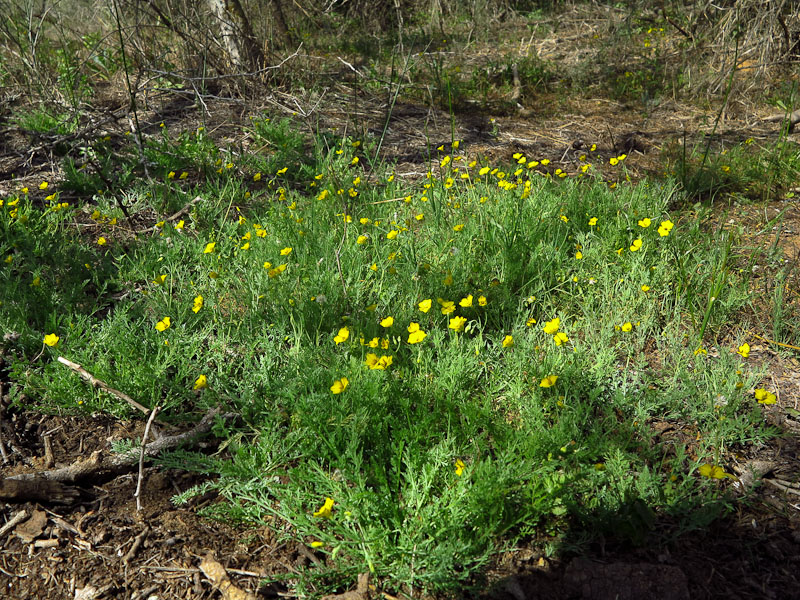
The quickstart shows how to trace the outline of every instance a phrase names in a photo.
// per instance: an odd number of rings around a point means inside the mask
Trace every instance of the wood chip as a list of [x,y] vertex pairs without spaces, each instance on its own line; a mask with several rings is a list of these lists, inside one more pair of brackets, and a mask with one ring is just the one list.
[[41,535],[47,523],[47,514],[43,511],[35,510],[27,521],[16,527],[14,532],[24,543],[30,543]]
[[224,567],[214,559],[213,554],[209,553],[200,563],[200,569],[204,574],[222,594],[223,600],[255,600],[255,596],[233,585]]
[[369,584],[369,573],[363,573],[358,576],[356,589],[339,594],[329,595],[323,597],[322,600],[369,600],[371,590]]

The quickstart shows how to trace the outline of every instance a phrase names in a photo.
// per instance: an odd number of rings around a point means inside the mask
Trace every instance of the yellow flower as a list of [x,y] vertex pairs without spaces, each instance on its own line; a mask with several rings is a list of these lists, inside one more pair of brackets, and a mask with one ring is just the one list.
[[440,312],[444,315],[448,315],[455,311],[455,303],[452,301],[446,301],[442,300],[440,303],[442,307]]
[[452,286],[454,280],[452,275],[449,271],[442,283],[446,286]]
[[658,232],[661,237],[665,237],[669,235],[674,225],[671,221],[668,220],[661,222],[659,229],[658,227]]
[[101,236],[101,237],[98,238],[97,243],[100,246],[106,245],[107,243],[107,242],[106,238]]
[[157,285],[162,285],[164,284],[167,277],[167,274],[164,274],[157,276],[155,280],[151,283],[153,283]]
[[721,479],[726,478],[735,479],[735,476],[728,473],[720,466],[706,463],[702,465],[698,468],[698,473],[702,476],[714,479]]
[[431,309],[432,304],[432,300],[430,299],[426,299],[418,303],[418,307],[421,312],[426,313]]
[[188,172],[184,171],[183,171],[179,177],[179,179],[183,180],[187,178],[188,176]]
[[385,328],[390,328],[393,324],[394,320],[392,316],[389,316],[380,321],[380,325]]
[[392,230],[386,234],[386,238],[390,240],[394,239],[398,236],[399,232],[398,230]]
[[280,251],[280,255],[283,256],[289,255],[292,251],[292,247],[285,247]]
[[155,325],[155,327],[159,332],[163,332],[171,326],[171,321],[170,317],[165,317]]
[[512,335],[506,335],[502,342],[502,346],[505,348],[513,347],[514,343]]
[[632,329],[632,323],[630,322],[626,322],[621,326],[621,330],[624,332],[630,332]]
[[465,469],[465,464],[461,459],[457,459],[455,462],[455,474],[460,477],[463,473],[464,467]]
[[174,171],[170,171],[167,176],[167,179],[174,179],[174,178],[176,174]]
[[651,221],[648,217],[638,221],[638,225],[643,228],[647,228],[651,225]]
[[52,333],[45,336],[43,341],[47,346],[54,347],[58,344],[60,339],[58,335]]
[[408,339],[408,344],[415,344],[420,342],[424,340],[427,335],[424,331],[420,329],[420,325],[416,322],[412,322],[408,327],[409,334]]
[[207,377],[202,374],[195,380],[193,387],[194,390],[198,390],[203,389],[207,387]]
[[745,343],[740,346],[739,347],[737,352],[743,357],[745,358],[749,357],[750,347],[748,343]]
[[330,389],[333,394],[339,394],[343,392],[349,384],[349,381],[345,376],[340,379],[335,381],[334,382]]
[[565,215],[561,215],[560,218],[564,223],[566,223],[570,220]]
[[316,540],[311,542],[310,545],[313,548],[319,548],[323,546],[324,546],[324,542]]
[[204,250],[204,254],[209,254],[213,252],[216,244],[215,242],[211,242],[206,245]]
[[453,227],[453,229],[454,231],[459,232],[463,230],[464,226],[464,224],[458,224]]
[[455,316],[450,319],[448,327],[453,330],[457,332],[463,331],[465,325],[467,320],[466,318],[459,316]]
[[567,335],[563,332],[557,332],[553,337],[553,339],[556,345],[559,346],[568,341],[568,339]]
[[48,188],[49,184],[47,181],[43,181],[43,182],[38,185],[40,186],[38,186],[40,190],[45,190]]
[[380,357],[373,353],[368,353],[365,358],[365,363],[369,368],[371,370],[384,370],[393,363],[393,357],[389,355],[385,355]]
[[202,295],[199,295],[194,298],[193,304],[193,308],[192,309],[194,313],[198,313],[201,309],[203,306],[203,299]]
[[183,220],[181,220],[173,227],[177,230],[181,230],[183,229],[185,225],[185,221]]
[[557,317],[549,321],[545,324],[543,328],[544,332],[548,334],[554,335],[557,333],[560,326],[560,318]]
[[642,246],[643,242],[640,238],[636,238],[638,239],[635,239],[630,247],[630,251],[634,252],[640,250]]
[[339,330],[338,334],[334,338],[334,340],[337,345],[345,341],[349,338],[350,333],[348,327],[344,327]]
[[481,295],[478,299],[478,304],[481,306],[486,306],[487,302],[487,300],[485,296]]
[[334,504],[334,500],[328,497],[327,497],[322,507],[319,508],[313,515],[314,517],[329,518],[331,517],[332,509]]
[[366,235],[360,235],[357,239],[356,243],[360,245],[365,245],[368,239]]
[[641,286],[641,290],[644,292],[646,292],[650,290],[651,289],[649,285],[644,284]]
[[466,297],[461,300],[460,299],[459,305],[462,307],[471,307],[473,304],[473,295],[471,294]]
[[253,175],[253,181],[256,182],[260,181],[262,177],[262,173],[258,172]]
[[540,387],[545,388],[552,387],[556,382],[559,376],[555,375],[549,375],[542,379],[540,383]]
[[776,395],[762,388],[754,390],[755,398],[759,404],[770,405],[775,404],[777,400]]
[[575,255],[575,257],[578,261],[579,260],[583,258],[583,256],[582,252],[578,251],[577,251]]

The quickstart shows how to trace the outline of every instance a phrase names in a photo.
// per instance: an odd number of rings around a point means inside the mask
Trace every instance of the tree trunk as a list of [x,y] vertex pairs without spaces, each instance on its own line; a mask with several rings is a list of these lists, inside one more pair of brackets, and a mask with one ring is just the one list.
[[208,6],[218,21],[222,38],[221,42],[226,51],[234,69],[255,70],[263,66],[263,55],[260,46],[255,38],[250,22],[243,9],[240,0],[206,0]]
[[274,32],[277,38],[277,44],[275,44],[273,40],[273,46],[277,45],[280,47],[284,47],[290,43],[291,38],[285,18],[281,0],[269,0],[270,10]]

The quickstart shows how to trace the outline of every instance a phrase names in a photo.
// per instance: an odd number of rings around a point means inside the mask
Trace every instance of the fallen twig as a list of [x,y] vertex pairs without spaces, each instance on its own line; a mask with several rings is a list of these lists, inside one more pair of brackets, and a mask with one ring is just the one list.
[[134,400],[126,394],[109,386],[104,382],[95,377],[80,365],[60,356],[56,359],[62,364],[73,370],[94,387],[99,388],[115,396],[120,399],[125,401],[131,406],[146,414],[149,412],[149,409]]
[[4,525],[0,529],[0,536],[4,535],[18,524],[23,521],[29,516],[26,510],[21,510],[13,515],[13,517]]
[[800,490],[794,489],[794,487],[785,482],[782,483],[777,480],[773,479],[764,479],[763,481],[772,485],[785,492],[793,494],[800,496]]
[[153,408],[146,424],[141,443],[139,459],[139,467],[137,485],[134,495],[136,499],[137,511],[142,510],[141,499],[141,485],[143,480],[145,451],[147,439],[149,434],[152,423],[160,408],[157,406]]
[[[99,450],[94,452],[88,459],[82,460],[65,467],[53,470],[15,475],[0,481],[0,490],[3,484],[12,481],[34,481],[43,480],[70,483],[86,478],[126,471],[138,462],[140,454],[139,448],[134,448],[125,452],[107,457],[103,459]],[[174,435],[165,435],[145,446],[144,453],[147,457],[154,457],[166,450],[175,448],[209,431],[215,418],[220,412],[220,408],[215,408],[208,411],[204,417],[189,431]]]
[[752,336],[758,339],[768,343],[800,351],[800,347],[784,343],[779,342],[766,338],[754,333],[749,332]]
[[[164,219],[165,223],[173,221],[187,214],[195,204],[203,199],[201,196],[197,196],[189,202],[181,209],[175,213]],[[154,225],[154,226],[147,228],[136,230],[133,233],[139,234],[152,232],[160,229]]]
[[144,450],[147,445],[147,436],[150,435],[150,428],[160,408],[156,405],[150,413],[150,418],[147,419],[147,424],[144,428],[144,433],[142,436],[142,444],[139,453],[139,476],[136,482],[136,490],[133,494],[133,497],[136,498],[136,510],[142,510],[142,480],[144,477]]
[[136,536],[132,545],[128,552],[127,552],[123,558],[123,563],[127,564],[133,559],[144,540],[144,539],[149,531],[149,527],[145,526],[144,530]]

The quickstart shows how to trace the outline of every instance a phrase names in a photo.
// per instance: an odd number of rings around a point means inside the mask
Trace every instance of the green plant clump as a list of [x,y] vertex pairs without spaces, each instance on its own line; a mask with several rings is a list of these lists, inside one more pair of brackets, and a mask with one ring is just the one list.
[[[364,168],[367,157],[358,141],[299,138],[291,123],[256,120],[253,131],[257,151],[238,155],[213,145],[201,131],[172,136],[168,130],[148,142],[146,152],[160,170],[153,182],[129,188],[125,205],[155,223],[136,232],[126,225],[116,197],[99,194],[71,206],[43,182],[40,190],[17,190],[0,205],[0,328],[20,334],[14,345],[16,390],[47,410],[128,412],[132,409],[116,397],[89,388],[54,359],[62,355],[172,421],[195,419],[214,406],[238,418],[218,418],[213,432],[223,443],[214,457],[184,450],[165,457],[162,462],[219,476],[179,497],[179,501],[213,487],[227,500],[206,510],[214,516],[274,528],[280,537],[309,545],[325,560],[300,575],[298,589],[335,590],[365,570],[385,579],[385,588],[451,592],[476,584],[492,553],[535,535],[557,542],[577,533],[613,531],[637,543],[647,538],[657,517],[668,515],[690,525],[697,510],[716,498],[720,458],[730,447],[766,437],[743,350],[709,352],[720,325],[745,303],[747,280],[730,265],[738,244],[736,231],[706,231],[701,215],[682,218],[669,212],[677,186],[671,181],[613,185],[592,178],[591,155],[575,176],[549,169],[546,160],[517,155],[511,167],[467,160],[455,144],[418,183]],[[655,437],[652,422],[685,422],[700,440],[692,449]],[[132,148],[115,153],[131,172],[138,155]],[[624,155],[614,161],[623,176]]]

